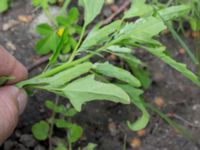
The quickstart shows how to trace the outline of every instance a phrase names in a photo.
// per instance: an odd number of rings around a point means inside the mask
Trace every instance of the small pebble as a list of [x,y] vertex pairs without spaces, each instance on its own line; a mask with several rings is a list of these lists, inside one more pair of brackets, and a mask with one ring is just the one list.
[[17,18],[19,19],[17,20],[23,23],[30,23],[32,20],[32,16],[28,15],[19,15]]
[[7,48],[15,51],[16,50],[16,46],[10,41],[9,40],[6,44],[6,46]]
[[180,55],[184,55],[185,53],[185,49],[184,48],[180,48],[179,51],[178,51]]
[[3,24],[2,29],[3,31],[7,31],[12,28],[16,26],[19,22],[15,20],[9,20],[7,23]]
[[21,136],[19,141],[27,147],[30,147],[28,148],[33,147],[35,146],[37,142],[33,137],[33,136],[29,134],[25,134]]
[[164,76],[162,72],[157,71],[157,72],[154,73],[153,78],[155,81],[160,81],[164,80],[165,77]]
[[145,130],[144,129],[142,130],[137,131],[137,135],[141,137],[145,135]]
[[109,130],[111,135],[114,136],[116,135],[118,131],[117,130],[116,124],[113,122],[109,122],[108,127]]
[[141,140],[137,138],[134,138],[132,139],[130,144],[132,148],[139,148],[141,145]]
[[162,97],[157,97],[154,99],[154,103],[159,107],[163,107],[165,103]]
[[15,143],[13,141],[9,140],[5,142],[4,145],[4,150],[11,150],[13,146]]
[[46,148],[40,145],[38,145],[33,149],[36,150],[46,150]]

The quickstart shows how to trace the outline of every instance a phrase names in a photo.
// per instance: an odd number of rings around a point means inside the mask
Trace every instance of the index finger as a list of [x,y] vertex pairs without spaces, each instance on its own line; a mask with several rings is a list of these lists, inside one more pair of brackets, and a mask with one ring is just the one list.
[[14,80],[13,80],[8,83],[14,83],[18,82],[27,78],[28,73],[26,68],[10,54],[2,47],[0,45],[0,76],[9,76],[14,77]]

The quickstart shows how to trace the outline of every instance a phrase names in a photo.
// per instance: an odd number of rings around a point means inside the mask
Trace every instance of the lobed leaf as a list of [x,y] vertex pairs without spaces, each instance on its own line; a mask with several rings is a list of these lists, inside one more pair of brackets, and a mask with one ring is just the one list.
[[188,67],[184,64],[177,62],[173,59],[164,53],[165,47],[151,48],[153,47],[142,47],[146,50],[159,58],[164,62],[169,65],[173,68],[180,72],[182,74],[189,79],[194,83],[199,86],[200,86],[200,82],[199,77],[194,74],[193,72],[186,68]]
[[138,19],[135,23],[129,23],[124,26],[121,30],[120,34],[123,39],[130,38],[136,41],[140,41],[142,42],[151,40],[152,37],[157,35],[166,28],[162,20],[151,16],[146,18],[142,18]]
[[54,87],[58,87],[63,86],[69,82],[70,81],[78,77],[83,74],[87,73],[92,67],[92,63],[88,62],[84,62],[86,63],[80,64],[78,65],[69,69],[63,71],[59,73],[52,77],[44,78],[46,79],[41,79],[41,81],[39,82],[48,83],[50,85],[52,85]]
[[140,17],[149,16],[153,14],[153,10],[152,6],[145,3],[147,1],[145,0],[132,0],[132,4],[130,9],[126,12],[125,11],[124,18],[126,19],[134,17]]
[[141,94],[143,94],[143,91],[139,89],[133,88],[132,86],[123,84],[116,84],[128,93],[131,99],[131,102],[137,107],[141,110],[142,114],[142,115],[137,121],[133,123],[127,122],[128,126],[131,130],[136,131],[140,130],[146,127],[149,122],[150,118],[150,116],[147,110],[146,109],[145,105],[143,103],[142,99],[140,97]]
[[184,16],[188,14],[191,8],[190,9],[190,5],[180,5],[176,6],[172,6],[164,9],[159,10],[158,13],[165,21],[169,21],[175,19],[179,17]]
[[118,28],[119,30],[120,24],[121,26],[121,21],[117,20],[110,24],[99,29],[98,29],[95,27],[89,34],[83,42],[81,46],[78,51],[83,51],[88,49],[99,44],[100,43],[107,41],[108,41],[110,35],[114,33]]
[[93,69],[98,73],[102,74],[109,77],[113,77],[117,79],[125,82],[135,87],[140,87],[141,85],[140,81],[129,72],[121,68],[114,66],[113,65],[108,63],[109,62],[104,62],[106,63],[98,63],[94,64],[94,65]]
[[88,102],[94,100],[109,100],[114,102],[118,102],[122,103],[127,104],[130,102],[129,96],[120,88],[112,84],[105,83],[98,81],[97,82],[94,78],[94,75],[89,75],[87,76],[82,78],[74,81],[62,89],[64,96],[66,96],[70,101],[74,107],[77,111],[80,111],[82,106],[85,102]]
[[145,89],[148,89],[151,84],[151,79],[148,71],[145,70],[141,67],[142,63],[139,59],[131,55],[125,54],[127,55],[123,54],[117,54],[117,56],[124,60],[126,62],[127,62],[131,70],[131,71],[136,77],[137,78],[139,79],[142,85]]

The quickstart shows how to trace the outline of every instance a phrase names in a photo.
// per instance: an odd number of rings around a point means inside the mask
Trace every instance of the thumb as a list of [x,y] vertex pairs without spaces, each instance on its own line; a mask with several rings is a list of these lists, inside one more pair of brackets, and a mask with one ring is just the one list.
[[6,86],[1,88],[0,89],[0,144],[2,144],[4,140],[8,138],[11,135],[15,128],[16,127],[19,115],[24,111],[27,101],[27,96],[24,91],[13,86]]

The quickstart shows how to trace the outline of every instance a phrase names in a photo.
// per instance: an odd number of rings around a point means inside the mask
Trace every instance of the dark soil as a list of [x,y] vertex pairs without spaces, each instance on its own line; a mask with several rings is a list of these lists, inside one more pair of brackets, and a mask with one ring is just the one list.
[[[84,146],[90,142],[98,144],[97,150],[122,150],[125,143],[126,145],[126,149],[130,150],[134,149],[131,145],[133,139],[138,137],[141,141],[141,146],[138,147],[139,150],[197,150],[200,148],[188,141],[180,135],[157,115],[152,113],[151,120],[147,128],[145,129],[146,133],[143,137],[139,137],[136,133],[129,130],[126,125],[126,121],[130,120],[134,121],[139,114],[138,110],[133,106],[127,106],[100,101],[102,102],[92,102],[86,105],[81,113],[74,117],[73,121],[81,125],[84,129],[84,137],[77,144],[77,146]],[[177,72],[157,59],[141,50],[138,50],[137,55],[147,63],[148,68],[152,75],[153,83],[150,89],[145,92],[145,100],[153,103],[154,99],[161,96],[166,103],[162,109],[163,113],[172,113],[176,114],[176,118],[172,118],[188,129],[199,142],[200,136],[200,90],[188,80]],[[8,31],[3,31],[2,27],[10,22],[10,20],[17,20],[18,15],[29,15],[34,18],[40,13],[34,11],[29,0],[17,0],[12,2],[11,8],[7,13],[0,15],[0,43],[9,51],[28,67],[34,63],[38,58],[34,51],[34,45],[35,37],[29,30],[31,22],[27,23],[20,22],[16,25],[13,25]],[[29,150],[47,149],[47,142],[39,143],[34,140],[31,135],[31,126],[36,122],[47,117],[48,114],[43,105],[44,101],[48,99],[54,99],[54,95],[48,93],[36,91],[34,95],[29,97],[29,103],[25,112],[21,117],[18,127],[11,137],[1,148],[5,150]],[[189,69],[195,70],[189,58],[184,54],[178,54],[179,47],[170,35],[166,35],[160,40],[166,44],[172,56],[176,59],[189,65]],[[185,39],[190,47],[195,50],[194,40],[190,38]],[[35,71],[30,74],[32,74],[41,71],[40,67]],[[105,9],[104,14],[109,13],[109,10]]]

